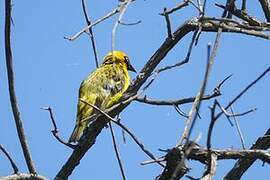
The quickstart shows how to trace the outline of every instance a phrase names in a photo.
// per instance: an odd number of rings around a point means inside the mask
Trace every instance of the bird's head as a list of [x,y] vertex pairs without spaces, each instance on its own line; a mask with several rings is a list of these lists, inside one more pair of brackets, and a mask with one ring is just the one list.
[[128,70],[135,72],[136,72],[136,71],[132,65],[131,64],[128,57],[124,52],[120,51],[111,51],[113,52],[109,52],[104,58],[104,60],[103,64],[107,64],[118,63],[124,64],[126,65]]

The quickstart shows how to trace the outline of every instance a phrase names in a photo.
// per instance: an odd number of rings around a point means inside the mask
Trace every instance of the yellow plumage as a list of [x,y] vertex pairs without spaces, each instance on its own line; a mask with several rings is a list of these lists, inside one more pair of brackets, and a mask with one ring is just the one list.
[[79,91],[79,98],[77,108],[77,113],[76,124],[72,134],[69,139],[69,142],[77,142],[81,136],[84,130],[90,122],[86,119],[92,115],[96,112],[92,107],[87,104],[88,103],[96,106],[102,110],[106,109],[117,103],[129,86],[130,82],[130,78],[127,70],[134,71],[136,70],[132,67],[126,54],[120,51],[114,51],[109,53],[105,56],[103,64],[88,76],[81,84]]

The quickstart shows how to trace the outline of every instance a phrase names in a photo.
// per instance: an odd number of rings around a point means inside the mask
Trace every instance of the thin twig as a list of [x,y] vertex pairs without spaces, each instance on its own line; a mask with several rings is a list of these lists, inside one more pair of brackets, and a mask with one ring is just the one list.
[[215,4],[216,6],[221,8],[225,10],[225,9],[227,10],[232,14],[241,19],[247,22],[249,25],[254,26],[259,26],[263,23],[261,22],[250,15],[249,15],[244,11],[234,8],[228,8],[226,9],[226,7],[222,5],[218,4]]
[[206,172],[210,172],[212,167],[212,161],[211,152],[212,154],[211,145],[211,139],[214,126],[215,123],[217,119],[215,119],[215,113],[217,105],[217,100],[215,100],[213,105],[214,106],[210,107],[211,116],[211,120],[208,128],[207,137],[207,143],[206,141],[207,149],[207,159],[208,163]]
[[[270,148],[270,129],[268,129],[266,133],[261,137],[259,137],[249,150],[241,150],[244,151],[252,151],[254,152],[254,156],[244,156],[239,159],[235,164],[233,168],[228,172],[224,178],[224,180],[237,179],[241,179],[241,177],[247,170],[256,160],[261,153],[255,153],[257,152],[266,150]],[[267,161],[267,158],[259,158],[263,161],[266,162],[266,160],[270,165],[270,161],[269,160]],[[268,160],[269,158],[269,151],[266,151],[267,154],[268,152]]]
[[174,107],[176,111],[179,115],[184,117],[187,118],[188,118],[188,115],[180,109],[178,105],[174,105]]
[[164,9],[164,13],[163,11],[165,19],[167,27],[167,33],[169,38],[173,38],[172,33],[172,29],[170,20],[169,16],[170,15],[166,13],[167,9],[165,7]]
[[186,6],[188,6],[189,0],[182,0],[184,1],[180,3],[173,8],[169,10],[168,10],[165,12],[159,14],[164,16],[165,14],[169,14],[168,15]]
[[109,122],[109,126],[112,138],[114,150],[116,155],[119,166],[121,172],[122,178],[123,180],[127,180],[126,179],[123,166],[121,159],[120,154],[118,150],[115,137],[113,128],[112,127],[111,122]]
[[192,39],[189,45],[188,51],[185,58],[183,58],[185,59],[175,64],[163,67],[155,71],[155,72],[159,73],[173,68],[182,66],[183,65],[189,62],[189,61],[191,54],[195,41],[196,36],[198,32],[199,31],[195,31],[193,35]]
[[204,94],[207,83],[214,60],[216,56],[219,44],[222,28],[219,28],[217,33],[215,41],[213,50],[210,56],[210,45],[208,45],[208,51],[207,64],[205,73],[202,85],[199,92],[198,93],[195,100],[189,113],[189,117],[187,121],[185,126],[184,131],[180,140],[177,144],[177,146],[180,146],[185,139],[188,143],[188,141],[193,128],[197,117],[201,102],[201,100]]
[[125,26],[131,26],[139,24],[143,21],[139,20],[138,21],[129,23],[124,22],[122,21],[118,23]]
[[191,0],[188,1],[194,6],[192,7],[195,7],[199,12],[199,14],[202,14],[201,8],[197,5]]
[[200,10],[200,14],[204,13],[203,12],[203,6],[200,0],[197,0],[197,6],[198,6]]
[[[100,66],[98,64],[99,60],[98,62],[98,56],[97,52],[96,45],[93,33],[92,27],[91,26],[88,30],[91,41],[92,46],[95,59],[96,67]],[[80,1],[82,2],[83,11],[86,22],[89,27],[91,24],[90,18],[88,17],[87,8],[86,1],[84,0]]]
[[118,7],[116,8],[103,17],[97,20],[91,24],[87,26],[77,33],[71,37],[63,37],[66,39],[72,41],[76,40],[78,37],[89,29],[103,21],[116,14],[119,13],[119,9]]
[[[262,78],[270,71],[270,66],[261,74],[253,81],[238,94],[230,103],[229,101],[229,104],[225,107],[225,111],[226,110],[232,105],[240,98],[253,86]],[[223,114],[222,110],[220,113],[216,115],[216,118],[218,118]]]
[[202,9],[203,14],[202,15],[204,16],[206,8],[206,4],[207,0],[204,0],[203,5],[203,9],[202,7],[203,11]]
[[164,156],[156,160],[147,160],[140,163],[140,165],[146,165],[155,163],[160,162],[162,162],[166,160],[166,159]]
[[[222,107],[218,101],[217,102],[218,107],[222,110],[220,111],[224,111],[223,112],[227,118],[234,117],[244,116],[244,115],[248,114],[257,110],[256,108],[251,109],[241,113],[237,113],[237,114],[227,112],[227,110],[224,110],[226,109]],[[230,123],[233,127],[233,123],[231,122]]]
[[11,104],[17,132],[23,152],[24,156],[30,174],[36,174],[36,172],[27,141],[23,126],[22,119],[21,121],[20,113],[17,102],[15,90],[14,74],[13,67],[13,63],[11,45],[10,39],[11,37],[10,33],[11,29],[11,11],[12,1],[10,0],[5,0],[5,44],[6,64],[9,90],[10,100]]
[[[222,29],[223,28],[219,28],[217,33],[215,41],[213,50],[211,54],[210,56],[210,54],[211,48],[209,44],[208,47],[208,60],[207,67],[205,75],[204,82],[200,91],[203,93],[199,95],[202,96],[206,87],[207,80],[208,80],[211,69],[214,62],[214,60],[216,56],[220,40]],[[209,160],[208,161],[209,163],[206,172],[210,174],[213,170],[213,166],[216,166],[214,165],[216,164],[212,165],[212,162],[216,162],[212,160],[212,155],[210,149],[211,146],[210,139],[207,139],[207,148],[209,152],[208,153]],[[194,116],[194,121],[190,122],[194,124],[195,122],[195,118]],[[192,126],[190,126],[189,135],[191,131]],[[198,109],[199,107],[199,105],[201,104],[198,104]],[[199,101],[198,103],[200,103],[200,100]],[[195,113],[198,112],[197,110]],[[189,137],[188,135],[187,137]]]
[[112,30],[111,41],[111,51],[113,52],[115,49],[115,42],[116,30],[119,24],[119,22],[123,22],[122,21],[123,16],[127,9],[127,8],[132,1],[133,0],[125,0],[124,2],[120,3],[119,8],[120,13],[118,18],[114,25]]
[[0,144],[0,149],[5,155],[8,159],[13,169],[14,174],[17,174],[19,171],[17,166],[15,162],[11,157],[6,149]]
[[76,145],[71,144],[66,142],[61,138],[60,138],[58,134],[59,132],[58,128],[57,127],[56,121],[55,121],[51,107],[42,107],[44,108],[40,108],[49,112],[50,118],[52,122],[53,126],[53,130],[51,130],[51,131],[53,135],[58,141],[59,142],[64,145],[70,148],[75,149]]
[[[238,121],[234,115],[233,117],[234,121],[236,125],[236,129],[238,134],[240,138],[241,144],[243,149],[246,149],[245,144],[244,138],[239,124]],[[234,114],[233,106],[231,106],[230,109],[232,114]]]
[[[177,105],[181,105],[194,102],[196,98],[197,97],[190,97],[181,99],[173,100],[156,100],[150,99],[145,96],[143,97],[137,97],[135,100],[139,102],[148,104],[153,105],[162,105],[166,106]],[[208,100],[221,95],[220,91],[214,91],[212,94],[203,96],[201,100]]]
[[[126,133],[130,135],[130,136],[136,143],[141,149],[144,152],[148,155],[151,159],[156,160],[156,159],[152,153],[149,152],[151,151],[146,150],[144,146],[136,137],[128,128],[118,121],[113,118],[107,113],[96,106],[87,102],[82,99],[79,100],[90,106],[101,113],[101,114],[105,116],[111,121],[116,124],[123,129]],[[159,164],[163,167],[165,166],[161,163],[157,163]]]

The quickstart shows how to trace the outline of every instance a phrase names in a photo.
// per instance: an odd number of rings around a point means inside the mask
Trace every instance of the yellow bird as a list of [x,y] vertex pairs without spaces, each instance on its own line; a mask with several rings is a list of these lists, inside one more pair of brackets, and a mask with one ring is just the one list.
[[128,56],[124,52],[118,51],[112,51],[106,55],[104,59],[103,64],[88,76],[81,84],[79,91],[79,98],[77,108],[77,113],[76,124],[74,129],[69,139],[69,142],[77,142],[80,138],[84,130],[90,122],[88,118],[96,112],[89,104],[94,105],[102,110],[106,109],[117,103],[129,86],[130,84],[130,78],[128,72],[128,70],[136,72],[130,63]]

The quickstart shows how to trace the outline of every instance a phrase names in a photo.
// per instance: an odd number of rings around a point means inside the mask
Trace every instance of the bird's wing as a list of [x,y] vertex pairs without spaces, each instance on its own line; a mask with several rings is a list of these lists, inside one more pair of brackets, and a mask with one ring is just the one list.
[[109,107],[110,107],[115,103],[121,98],[123,93],[127,88],[129,84],[129,80],[127,80],[125,76],[122,72],[120,68],[116,68],[111,65],[107,65],[99,68],[90,75],[87,79],[83,81],[80,87],[79,94],[79,98],[77,108],[77,112],[76,125],[74,130],[70,138],[70,142],[78,141],[83,131],[88,125],[90,120],[92,120],[88,118],[96,112],[89,104],[95,105],[102,110],[104,110]]
[[117,102],[122,97],[123,93],[127,88],[129,84],[129,82],[123,73],[121,69],[117,68],[111,68],[110,67],[111,71],[109,74],[109,79],[107,83],[103,86],[104,91],[108,91],[109,92],[107,97],[106,97],[102,103],[102,107],[106,108],[105,109],[110,107]]

